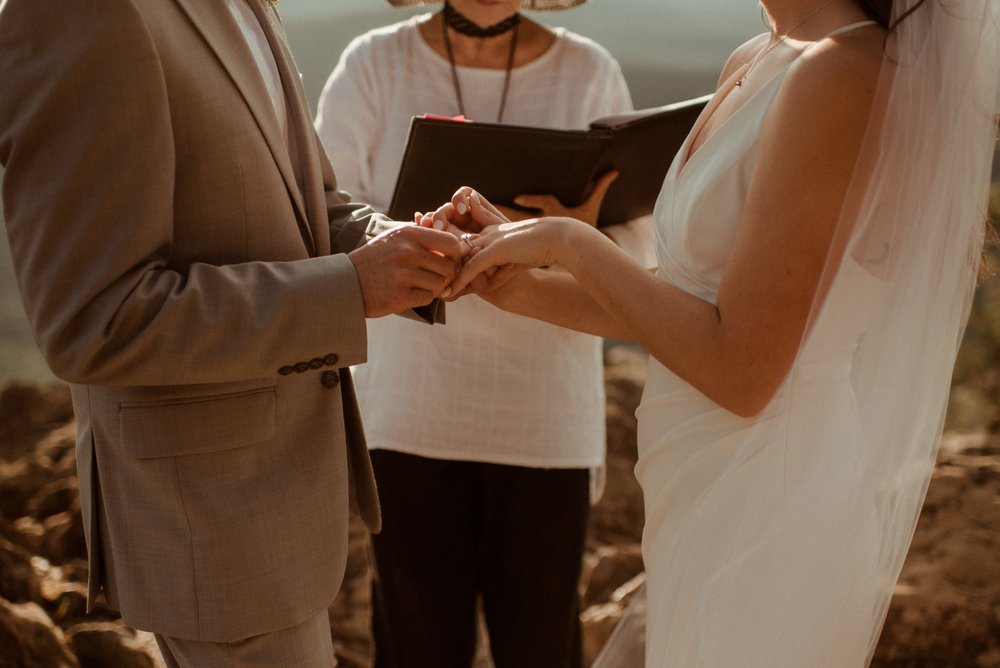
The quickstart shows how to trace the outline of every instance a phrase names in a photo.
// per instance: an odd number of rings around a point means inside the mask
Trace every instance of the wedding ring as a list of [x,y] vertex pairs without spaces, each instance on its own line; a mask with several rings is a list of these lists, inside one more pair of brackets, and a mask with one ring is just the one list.
[[470,249],[476,249],[472,242],[476,235],[469,233],[463,233],[460,237],[460,239],[469,245]]

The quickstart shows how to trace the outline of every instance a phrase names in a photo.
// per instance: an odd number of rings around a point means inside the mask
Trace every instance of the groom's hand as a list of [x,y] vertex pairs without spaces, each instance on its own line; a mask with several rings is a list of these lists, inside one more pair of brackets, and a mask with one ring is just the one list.
[[347,254],[355,267],[362,290],[366,317],[379,317],[429,303],[446,289],[455,275],[470,247],[453,234],[415,225],[401,225],[375,237],[365,245]]

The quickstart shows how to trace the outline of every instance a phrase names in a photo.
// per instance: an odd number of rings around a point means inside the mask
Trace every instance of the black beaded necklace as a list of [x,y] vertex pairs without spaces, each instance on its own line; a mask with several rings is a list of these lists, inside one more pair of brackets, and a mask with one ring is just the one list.
[[454,8],[446,1],[443,8],[442,35],[445,48],[448,58],[452,77],[452,81],[456,96],[460,113],[465,117],[465,109],[453,51],[448,32],[449,27],[461,34],[473,37],[482,38],[494,37],[512,30],[511,42],[499,108],[496,122],[501,123],[504,114],[517,43],[520,21],[520,14],[516,13],[506,19],[490,26],[483,28],[468,19]]
[[520,14],[516,13],[497,23],[486,27],[482,27],[470,20],[454,8],[447,0],[443,7],[443,16],[447,25],[457,32],[471,37],[486,38],[497,36],[513,29],[520,22]]

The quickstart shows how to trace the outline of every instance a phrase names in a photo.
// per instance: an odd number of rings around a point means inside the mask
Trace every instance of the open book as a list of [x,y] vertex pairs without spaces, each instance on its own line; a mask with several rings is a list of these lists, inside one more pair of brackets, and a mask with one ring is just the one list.
[[618,170],[619,176],[608,191],[601,210],[599,226],[622,223],[651,213],[668,168],[710,95],[700,98],[596,120],[585,130],[562,130],[453,120],[436,117],[414,117],[411,122],[408,140],[388,214],[396,220],[412,220],[414,211],[429,212],[445,202],[463,185],[474,187],[493,203],[514,207],[513,198],[523,194],[553,194],[567,207],[579,205],[588,195],[596,179],[608,170]]

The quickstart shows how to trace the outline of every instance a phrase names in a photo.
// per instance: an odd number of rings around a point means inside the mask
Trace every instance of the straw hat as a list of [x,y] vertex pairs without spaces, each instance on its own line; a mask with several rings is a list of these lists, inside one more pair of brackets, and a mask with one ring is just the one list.
[[[541,11],[566,9],[578,5],[582,4],[587,0],[522,0],[522,9]],[[394,7],[410,7],[429,4],[434,4],[436,0],[387,0],[388,4]]]

